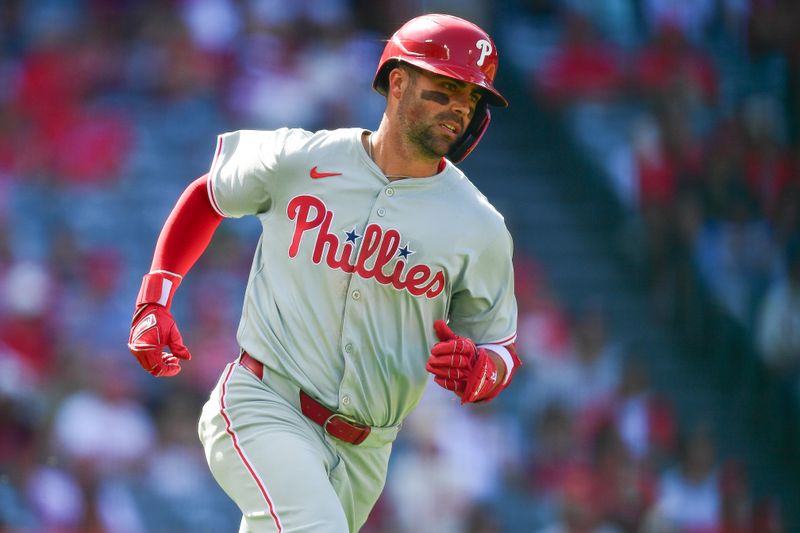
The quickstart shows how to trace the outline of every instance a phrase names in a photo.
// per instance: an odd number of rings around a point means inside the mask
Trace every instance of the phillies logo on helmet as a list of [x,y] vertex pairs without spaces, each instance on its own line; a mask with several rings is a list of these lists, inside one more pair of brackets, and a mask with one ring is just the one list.
[[487,39],[481,39],[477,41],[475,46],[481,51],[480,57],[477,61],[477,66],[482,67],[487,56],[491,54],[493,48],[491,44]]
[[[444,290],[445,278],[443,271],[433,272],[430,266],[423,264],[414,265],[407,269],[408,263],[404,260],[413,253],[408,249],[408,245],[401,247],[401,235],[399,231],[392,229],[385,230],[376,224],[370,224],[365,228],[363,236],[355,236],[355,230],[348,232],[348,240],[343,244],[335,233],[329,232],[334,215],[320,198],[309,195],[300,195],[291,199],[287,207],[287,214],[290,220],[296,221],[291,244],[288,251],[290,259],[297,257],[304,234],[318,228],[312,256],[313,263],[319,264],[324,259],[329,268],[342,270],[347,273],[355,273],[365,279],[373,278],[379,283],[391,286],[398,290],[405,290],[415,296],[437,297]],[[351,261],[357,238],[364,238],[354,263]],[[398,258],[391,269],[391,273],[386,273],[389,263]]]

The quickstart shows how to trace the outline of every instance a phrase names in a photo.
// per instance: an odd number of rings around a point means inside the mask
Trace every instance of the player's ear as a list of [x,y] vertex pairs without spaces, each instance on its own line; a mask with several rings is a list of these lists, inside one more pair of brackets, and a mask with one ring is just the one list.
[[415,74],[409,67],[398,64],[397,66],[391,69],[388,75],[388,93],[394,97],[399,99],[403,92],[414,83],[414,78]]
[[404,84],[404,73],[402,69],[398,67],[394,67],[388,74],[388,82],[387,93],[395,98],[400,98]]

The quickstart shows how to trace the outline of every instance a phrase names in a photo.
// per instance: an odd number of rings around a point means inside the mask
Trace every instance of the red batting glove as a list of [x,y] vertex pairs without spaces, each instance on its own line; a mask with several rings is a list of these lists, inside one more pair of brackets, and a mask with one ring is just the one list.
[[477,347],[471,339],[456,335],[443,320],[436,320],[434,324],[434,329],[440,341],[432,347],[430,356],[425,369],[435,376],[434,381],[443,388],[454,391],[461,399],[462,404],[491,398],[497,379],[497,371],[495,363],[489,356],[485,349]]
[[[191,354],[184,344],[174,319],[169,310],[172,296],[180,281],[180,277],[169,273],[156,272],[145,275],[137,300],[137,309],[133,317],[128,347],[141,366],[152,375],[158,377],[174,376],[181,371],[180,360],[191,360]],[[163,351],[166,346],[170,351]]]

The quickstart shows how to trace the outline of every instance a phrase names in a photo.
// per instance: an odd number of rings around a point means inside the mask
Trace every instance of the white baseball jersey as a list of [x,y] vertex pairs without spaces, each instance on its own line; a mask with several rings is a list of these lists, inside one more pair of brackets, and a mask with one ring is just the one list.
[[389,181],[368,155],[361,141],[364,130],[356,128],[314,132],[286,128],[273,131],[240,131],[221,135],[210,173],[209,193],[214,209],[227,218],[255,214],[264,226],[248,280],[237,338],[242,348],[264,363],[269,371],[284,375],[329,407],[373,427],[397,426],[416,405],[430,376],[424,368],[432,345],[437,341],[432,326],[435,319],[448,319],[452,330],[479,343],[510,344],[516,336],[516,303],[513,292],[512,242],[502,217],[459,169],[449,162],[436,176]]

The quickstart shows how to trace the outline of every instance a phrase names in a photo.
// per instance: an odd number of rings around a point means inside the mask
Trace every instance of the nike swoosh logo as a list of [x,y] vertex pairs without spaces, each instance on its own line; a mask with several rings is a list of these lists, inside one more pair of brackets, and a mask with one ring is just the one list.
[[319,172],[317,169],[317,165],[310,170],[310,177],[313,179],[317,179],[329,177],[334,176],[339,176],[343,173],[331,172]]

